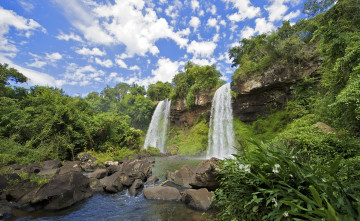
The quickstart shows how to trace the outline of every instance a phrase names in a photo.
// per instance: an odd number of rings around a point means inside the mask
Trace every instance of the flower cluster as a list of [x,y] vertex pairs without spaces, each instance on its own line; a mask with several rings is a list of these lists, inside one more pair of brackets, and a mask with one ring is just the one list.
[[246,172],[251,172],[250,167],[251,169],[251,165],[249,164],[243,165],[245,164],[240,164],[239,167],[240,170],[244,170]]
[[274,173],[279,173],[280,167],[280,165],[279,164],[275,164],[272,171]]

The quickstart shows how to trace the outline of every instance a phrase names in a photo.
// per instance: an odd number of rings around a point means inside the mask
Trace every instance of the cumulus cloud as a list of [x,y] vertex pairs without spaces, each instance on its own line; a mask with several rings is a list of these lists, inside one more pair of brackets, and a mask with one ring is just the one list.
[[255,28],[250,28],[252,27],[247,26],[242,29],[240,34],[241,38],[248,38],[256,34],[261,34],[270,32],[275,29],[275,27],[272,22],[268,22],[265,18],[257,18],[255,21]]
[[102,56],[106,55],[106,51],[102,51],[98,48],[93,48],[91,49],[83,47],[83,48],[76,50],[75,52],[82,55],[91,56]]
[[17,52],[18,50],[15,44],[4,36],[9,33],[10,27],[14,28],[22,34],[27,37],[30,37],[35,30],[40,30],[44,32],[46,32],[46,30],[38,23],[32,19],[27,19],[21,16],[17,15],[14,11],[10,10],[7,10],[0,6],[0,49],[1,51],[12,52]]
[[83,42],[83,40],[80,36],[75,34],[72,32],[69,34],[65,34],[61,32],[60,34],[55,37],[60,40],[63,40],[67,41],[72,40],[80,42]]
[[232,7],[236,9],[239,10],[235,13],[228,16],[228,19],[232,21],[233,22],[237,22],[242,21],[246,19],[251,19],[256,17],[260,15],[261,13],[261,11],[259,7],[255,7],[251,4],[250,0],[222,0],[223,2],[230,3],[234,6]]
[[158,81],[167,82],[171,82],[173,78],[179,71],[180,66],[185,64],[183,63],[185,62],[173,61],[172,61],[168,58],[160,58],[157,63],[157,69],[153,70],[152,71],[153,76],[150,80],[154,83]]
[[194,28],[194,32],[196,32],[197,29],[201,23],[200,19],[197,17],[192,16],[190,22],[189,21],[190,26]]
[[34,9],[34,5],[31,3],[27,1],[21,0],[19,0],[19,3],[20,5],[25,11],[30,12]]
[[98,58],[95,58],[95,62],[98,64],[107,68],[111,68],[113,66],[113,62],[109,59],[102,60]]
[[209,12],[213,15],[215,15],[217,10],[216,6],[214,5],[210,5],[212,6],[208,8],[207,7],[206,12]]
[[200,6],[199,1],[195,0],[191,0],[191,6],[193,11],[197,10],[195,9],[200,9]]
[[265,6],[265,10],[267,10],[269,14],[269,21],[273,22],[276,21],[282,20],[283,17],[286,12],[287,12],[288,8],[284,3],[290,0],[271,0],[272,4],[270,6],[266,7]]
[[117,55],[115,59],[116,64],[117,64],[122,68],[127,69],[128,67],[126,63],[121,59],[121,56]]
[[215,27],[217,32],[219,31],[220,27],[217,23],[217,19],[215,18],[209,18],[207,22],[207,26],[214,27]]
[[45,66],[46,65],[51,65],[55,66],[55,63],[59,60],[63,58],[61,54],[57,52],[53,52],[55,53],[45,53],[45,56],[41,56],[36,54],[30,53],[29,54],[34,58],[30,59],[34,62],[30,63],[28,63],[27,66],[32,67],[41,68]]
[[284,16],[283,20],[288,21],[286,20],[290,20],[299,16],[300,14],[300,10],[296,10],[298,11],[293,11],[288,14],[285,16]]
[[188,45],[187,50],[188,53],[192,53],[195,57],[210,57],[213,53],[215,49],[217,46],[214,42],[206,41],[201,42],[193,41]]
[[242,39],[245,38],[249,38],[255,34],[255,29],[252,28],[248,26],[247,26],[245,27],[244,27],[241,31],[240,35]]
[[68,66],[64,75],[65,80],[67,84],[73,85],[86,86],[93,83],[100,82],[104,81],[104,78],[105,72],[101,70],[97,70],[97,69],[90,65],[87,65],[82,67],[74,63],[70,63]]

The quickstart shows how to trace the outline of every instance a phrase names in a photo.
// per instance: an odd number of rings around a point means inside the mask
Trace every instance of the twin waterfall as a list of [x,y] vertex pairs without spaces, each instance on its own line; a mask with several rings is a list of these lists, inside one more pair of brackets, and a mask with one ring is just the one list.
[[232,156],[230,155],[237,152],[234,150],[235,142],[235,138],[233,128],[233,116],[231,102],[231,92],[230,83],[228,83],[219,88],[215,93],[212,103],[211,112],[210,125],[208,139],[208,148],[206,156],[207,159],[213,157],[221,159]]
[[[216,157],[222,159],[226,157],[231,157],[231,154],[236,152],[234,148],[235,144],[235,138],[233,128],[233,116],[231,102],[231,92],[230,83],[228,83],[218,89],[215,94],[212,102],[210,124],[208,139],[208,149],[206,154],[206,158]],[[144,149],[147,149],[149,146],[158,148],[162,152],[166,152],[165,147],[166,138],[169,115],[170,115],[170,109],[171,101],[167,99],[160,102],[157,106],[153,115],[146,137],[144,145]]]
[[168,98],[164,100],[159,102],[152,117],[151,122],[148,129],[145,141],[143,148],[146,149],[150,146],[150,147],[154,147],[158,148],[161,152],[166,152],[165,147],[166,138],[168,122],[170,113],[170,108],[171,102]]

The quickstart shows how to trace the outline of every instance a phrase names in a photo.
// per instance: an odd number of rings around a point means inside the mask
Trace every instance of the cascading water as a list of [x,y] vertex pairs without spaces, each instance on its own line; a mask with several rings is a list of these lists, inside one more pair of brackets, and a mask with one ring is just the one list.
[[228,83],[216,90],[212,103],[209,133],[208,144],[208,148],[206,156],[208,158],[215,157],[221,159],[232,156],[230,155],[236,152],[234,148],[235,144],[235,138],[233,128],[233,116],[231,102],[231,92],[230,83]]
[[159,102],[152,117],[151,122],[148,129],[145,141],[143,148],[146,149],[150,146],[158,148],[161,152],[165,152],[165,147],[166,135],[170,110],[171,101],[169,99],[165,99],[165,100]]

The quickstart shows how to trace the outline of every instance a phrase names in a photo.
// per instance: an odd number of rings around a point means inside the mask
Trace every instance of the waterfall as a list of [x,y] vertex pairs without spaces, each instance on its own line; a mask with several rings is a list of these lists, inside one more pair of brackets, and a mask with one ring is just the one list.
[[165,100],[159,102],[152,117],[151,122],[148,129],[145,141],[143,148],[146,149],[150,146],[158,148],[161,152],[165,152],[165,147],[166,135],[170,110],[171,101],[169,99],[165,99]]
[[236,152],[234,149],[235,143],[235,137],[233,129],[233,116],[231,102],[231,92],[230,83],[228,83],[216,90],[212,103],[209,133],[208,142],[208,148],[206,156],[208,158],[215,157],[221,159],[232,156],[230,155]]

